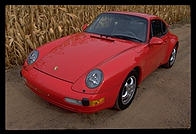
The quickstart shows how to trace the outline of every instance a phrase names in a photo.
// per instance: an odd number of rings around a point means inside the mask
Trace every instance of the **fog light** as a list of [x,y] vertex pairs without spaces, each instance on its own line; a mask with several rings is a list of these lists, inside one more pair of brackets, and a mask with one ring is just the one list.
[[101,99],[90,101],[90,106],[94,106],[100,104],[104,102],[104,98],[101,98]]
[[69,98],[65,98],[65,101],[69,103],[71,103],[77,105],[82,105],[82,102],[79,100],[77,100]]
[[89,102],[88,98],[83,98],[82,101],[83,106],[89,106]]

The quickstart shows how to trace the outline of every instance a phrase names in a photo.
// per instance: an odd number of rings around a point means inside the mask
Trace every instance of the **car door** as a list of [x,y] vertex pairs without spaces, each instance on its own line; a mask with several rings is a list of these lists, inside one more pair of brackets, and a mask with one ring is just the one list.
[[165,56],[166,50],[166,45],[167,47],[166,43],[168,39],[167,38],[163,32],[162,25],[162,21],[157,19],[155,20],[151,20],[150,23],[151,28],[150,26],[150,32],[149,43],[152,37],[157,37],[163,39],[163,43],[158,45],[154,45],[148,44],[148,50],[147,63],[146,63],[148,67],[148,71],[147,72],[149,73],[153,71],[158,67],[160,66],[164,59],[166,55]]

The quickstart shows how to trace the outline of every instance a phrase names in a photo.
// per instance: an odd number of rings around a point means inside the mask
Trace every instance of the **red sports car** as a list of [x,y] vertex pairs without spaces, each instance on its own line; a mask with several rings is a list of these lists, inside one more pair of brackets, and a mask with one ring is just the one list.
[[179,45],[177,36],[171,33],[168,29],[168,24],[163,20],[157,16],[130,12],[108,12],[106,13],[101,13],[89,26],[85,25],[83,27],[83,32],[70,35],[48,43],[38,48],[30,53],[21,70],[21,75],[24,79],[27,86],[35,93],[49,102],[61,107],[72,111],[89,113],[96,112],[103,109],[114,107],[119,110],[124,110],[130,105],[136,93],[137,86],[141,83],[141,81],[158,67],[161,66],[168,68],[172,67],[176,58],[177,50]]

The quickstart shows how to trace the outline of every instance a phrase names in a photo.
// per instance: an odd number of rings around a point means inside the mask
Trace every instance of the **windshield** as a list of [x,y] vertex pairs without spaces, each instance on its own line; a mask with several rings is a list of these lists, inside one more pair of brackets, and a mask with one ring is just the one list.
[[103,13],[99,15],[93,22],[85,31],[85,32],[97,34],[106,36],[110,37],[119,38],[127,40],[131,40],[135,41],[144,42],[146,41],[147,33],[147,21],[145,18],[129,15],[124,14],[108,13]]

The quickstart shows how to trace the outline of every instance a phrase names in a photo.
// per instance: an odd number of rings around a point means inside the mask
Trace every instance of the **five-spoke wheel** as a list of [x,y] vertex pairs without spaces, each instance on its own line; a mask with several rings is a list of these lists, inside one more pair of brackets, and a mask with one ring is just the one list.
[[127,108],[131,103],[135,95],[137,87],[137,81],[138,75],[137,71],[133,70],[127,77],[123,83],[117,99],[116,102],[115,106],[118,110],[122,110]]

